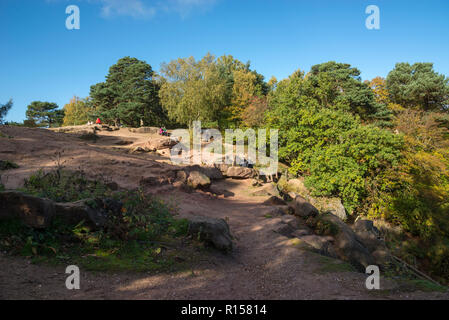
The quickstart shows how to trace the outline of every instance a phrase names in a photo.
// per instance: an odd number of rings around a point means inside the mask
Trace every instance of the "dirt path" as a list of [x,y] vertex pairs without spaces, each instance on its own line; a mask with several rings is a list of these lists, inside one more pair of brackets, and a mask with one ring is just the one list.
[[[427,299],[448,299],[448,294],[433,292],[407,292],[398,288],[394,281],[381,278],[381,291],[370,291],[365,288],[365,274],[349,271],[334,271],[338,261],[326,259],[312,252],[296,247],[291,240],[272,231],[274,225],[280,222],[280,218],[266,218],[268,207],[260,205],[265,197],[255,197],[248,194],[250,186],[248,181],[225,180],[220,183],[221,187],[231,192],[232,196],[219,198],[203,192],[187,193],[175,190],[164,196],[175,200],[179,204],[181,216],[204,215],[227,219],[235,239],[235,249],[231,255],[211,254],[194,266],[191,271],[169,274],[121,273],[94,273],[81,270],[81,290],[70,291],[65,288],[65,266],[55,267],[31,264],[25,258],[11,257],[0,254],[0,299],[6,299]],[[53,165],[49,158],[56,150],[65,149],[65,165],[70,168],[80,166],[90,174],[107,174],[122,187],[136,187],[143,175],[162,175],[170,167],[151,157],[130,155],[113,149],[117,140],[124,139],[140,140],[146,137],[119,132],[105,135],[96,145],[82,142],[71,136],[47,131],[17,128],[1,128],[2,132],[15,137],[7,141],[0,139],[0,156],[18,163],[21,167],[8,173],[7,187],[16,187],[28,175],[40,167],[49,167]]]

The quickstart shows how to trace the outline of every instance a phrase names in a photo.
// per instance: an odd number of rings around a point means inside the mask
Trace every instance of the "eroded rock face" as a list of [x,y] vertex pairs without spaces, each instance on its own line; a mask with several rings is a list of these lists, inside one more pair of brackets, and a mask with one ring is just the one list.
[[305,218],[316,216],[320,213],[319,212],[318,209],[313,206],[313,205],[306,201],[306,199],[299,195],[296,196],[296,197],[290,205],[293,209],[294,210],[294,214],[300,217]]
[[226,172],[226,176],[235,179],[246,179],[253,178],[256,174],[254,170],[246,167],[233,166],[228,168]]
[[310,246],[320,254],[334,258],[337,258],[337,254],[332,244],[332,242],[329,238],[311,234],[308,235],[302,235],[298,236],[298,238],[306,243]]
[[232,242],[232,238],[229,227],[227,223],[224,219],[220,219],[208,217],[200,216],[195,216],[189,219],[189,226],[188,231],[192,236],[197,237],[202,241],[207,243],[222,251],[226,252],[230,252],[233,246]]
[[381,265],[385,263],[389,259],[390,255],[388,250],[384,241],[381,237],[380,231],[374,226],[373,221],[367,220],[357,220],[353,226],[353,230],[360,240],[365,246],[373,256],[377,263]]
[[330,198],[321,197],[317,198],[309,198],[310,203],[316,207],[319,211],[324,212],[329,212],[338,217],[342,220],[345,221],[347,220],[347,214],[345,209],[340,199],[338,198]]
[[349,262],[360,270],[364,272],[367,266],[375,263],[375,260],[367,248],[351,228],[342,221],[336,216],[330,213],[327,213],[320,216],[319,219],[330,224],[335,228],[336,232],[333,236],[335,240],[334,246],[337,254],[340,259]]

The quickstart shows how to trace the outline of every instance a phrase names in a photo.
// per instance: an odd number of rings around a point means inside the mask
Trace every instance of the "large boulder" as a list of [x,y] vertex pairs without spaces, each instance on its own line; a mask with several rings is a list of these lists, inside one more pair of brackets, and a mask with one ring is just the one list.
[[187,185],[195,189],[200,188],[204,188],[208,187],[211,183],[211,180],[204,174],[198,171],[191,171],[187,179]]
[[298,178],[287,180],[285,175],[282,175],[278,182],[278,187],[283,193],[287,194],[291,192],[292,192],[305,198],[309,197],[309,192],[304,183],[304,179],[302,178]]
[[188,166],[183,169],[188,173],[193,172],[191,171],[196,171],[200,172],[205,175],[210,179],[212,180],[216,180],[223,179],[223,175],[221,171],[218,167],[213,166],[209,166],[191,165],[193,166]]
[[250,168],[237,166],[232,166],[227,169],[226,174],[227,177],[235,179],[246,179],[253,178],[256,174],[255,170]]
[[363,272],[364,272],[367,266],[375,264],[375,260],[367,248],[351,228],[347,225],[338,217],[330,213],[320,215],[319,220],[332,226],[333,234],[335,241],[334,247],[339,258],[350,263]]
[[299,195],[298,194],[291,204],[289,205],[293,208],[294,214],[300,217],[305,218],[317,216],[319,212],[313,205],[306,201],[306,199]]
[[340,218],[341,220],[346,221],[347,219],[347,214],[345,209],[340,199],[338,198],[329,198],[323,197],[315,198],[309,197],[308,199],[312,205],[313,205],[321,212],[329,212]]
[[365,246],[373,256],[376,261],[376,263],[382,265],[389,260],[390,254],[388,249],[384,241],[381,237],[381,233],[374,225],[373,221],[360,219],[356,221],[353,226],[353,230],[360,240]]
[[189,222],[188,233],[194,237],[198,237],[200,241],[203,241],[209,244],[222,251],[227,252],[232,251],[232,238],[229,227],[227,223],[224,219],[220,219],[208,217],[200,216],[195,216],[190,218],[189,217]]
[[165,149],[168,149],[172,147],[178,143],[178,141],[169,137],[161,136],[162,137],[157,137],[149,139],[145,145],[144,148],[149,151],[153,151]]

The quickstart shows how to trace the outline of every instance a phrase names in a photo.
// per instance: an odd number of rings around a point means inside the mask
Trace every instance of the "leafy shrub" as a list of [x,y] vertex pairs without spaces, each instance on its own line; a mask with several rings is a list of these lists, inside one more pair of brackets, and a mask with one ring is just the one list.
[[26,179],[24,186],[26,192],[37,196],[51,199],[58,202],[70,202],[89,198],[106,197],[111,195],[111,191],[107,186],[107,182],[100,180],[89,180],[83,171],[70,171],[59,169],[45,173],[41,170]]

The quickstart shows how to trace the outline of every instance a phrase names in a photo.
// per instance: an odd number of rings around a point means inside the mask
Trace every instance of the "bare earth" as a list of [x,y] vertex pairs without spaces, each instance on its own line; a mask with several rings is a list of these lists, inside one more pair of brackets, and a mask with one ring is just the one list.
[[[291,240],[272,231],[273,225],[279,222],[279,218],[265,218],[268,208],[260,204],[267,198],[250,196],[248,191],[252,188],[248,180],[224,180],[217,183],[231,193],[226,197],[217,197],[205,192],[186,193],[176,189],[168,191],[164,189],[148,190],[177,202],[181,216],[203,215],[227,219],[235,239],[235,249],[232,254],[211,253],[187,272],[151,274],[139,273],[94,273],[81,270],[81,289],[69,291],[65,286],[65,266],[57,267],[31,264],[26,258],[7,256],[0,252],[0,299],[449,299],[448,293],[408,291],[391,279],[381,278],[381,290],[370,291],[365,288],[366,275],[354,272],[338,272],[326,270],[326,262],[317,254],[295,247]],[[98,142],[86,142],[71,134],[57,133],[44,129],[33,129],[1,126],[0,131],[14,138],[0,138],[0,159],[15,161],[21,168],[2,173],[2,182],[8,188],[17,188],[23,184],[23,179],[41,168],[48,170],[55,166],[55,154],[61,151],[61,161],[67,169],[81,169],[92,176],[101,175],[115,182],[122,188],[136,188],[143,177],[164,177],[173,167],[166,158],[152,154],[127,154],[132,145],[117,145],[121,140],[138,144],[146,141],[150,135],[132,133],[125,129],[112,132],[101,132]]]

